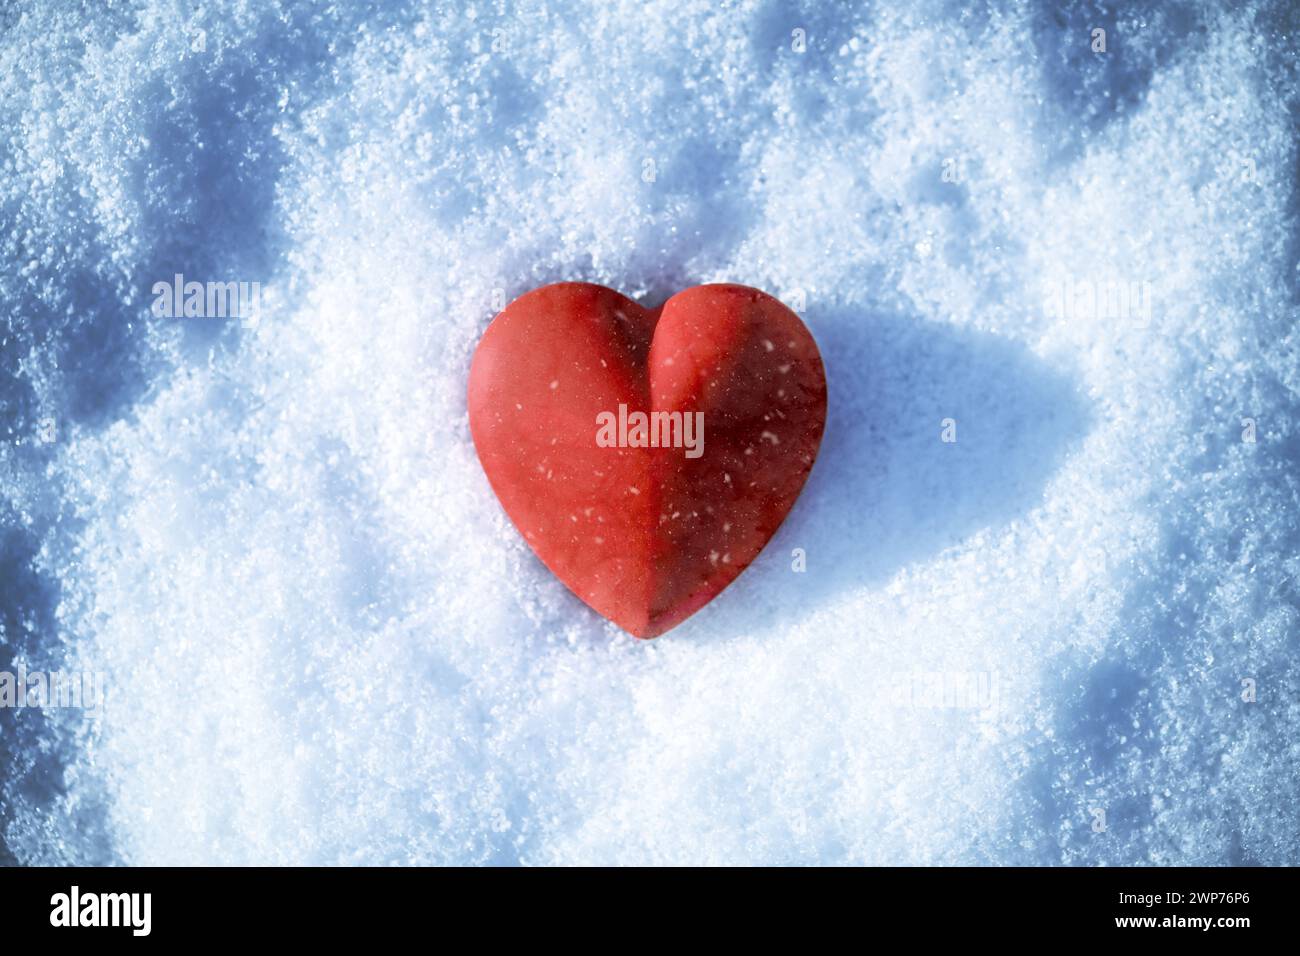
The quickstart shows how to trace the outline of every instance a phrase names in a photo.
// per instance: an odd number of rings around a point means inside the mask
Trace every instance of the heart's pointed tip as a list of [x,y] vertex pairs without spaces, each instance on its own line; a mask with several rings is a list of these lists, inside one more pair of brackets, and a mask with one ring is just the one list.
[[658,623],[646,617],[640,617],[636,619],[618,618],[609,617],[608,619],[626,633],[640,640],[650,640],[661,635],[671,626],[662,626]]
[[646,641],[652,640],[662,635],[674,627],[670,624],[665,626],[647,625],[633,629],[627,631],[639,640]]
[[624,630],[641,640],[650,640],[661,636],[681,625],[715,595],[711,594],[707,597],[698,598],[694,601],[680,604],[669,608],[649,613],[644,619],[629,623],[617,622]]
[[620,618],[612,617],[607,618],[625,632],[640,640],[651,640],[660,636],[675,628],[685,620],[685,616],[678,614],[649,614],[641,613],[632,618],[624,617]]

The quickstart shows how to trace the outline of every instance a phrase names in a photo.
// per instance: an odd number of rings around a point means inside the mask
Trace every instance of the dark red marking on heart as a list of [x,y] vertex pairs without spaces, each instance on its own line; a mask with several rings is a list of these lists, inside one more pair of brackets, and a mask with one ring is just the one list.
[[[828,392],[820,354],[804,323],[778,300],[755,289],[726,284],[696,286],[674,295],[660,309],[646,309],[607,287],[559,282],[516,298],[490,325],[476,349],[469,378],[468,403],[471,433],[484,470],[504,509],[541,561],[590,607],[639,638],[654,637],[674,627],[717,596],[753,561],[790,511],[813,465],[824,428]],[[618,410],[621,403],[631,411],[704,412],[703,454],[689,459],[682,447],[599,447],[597,415]]]

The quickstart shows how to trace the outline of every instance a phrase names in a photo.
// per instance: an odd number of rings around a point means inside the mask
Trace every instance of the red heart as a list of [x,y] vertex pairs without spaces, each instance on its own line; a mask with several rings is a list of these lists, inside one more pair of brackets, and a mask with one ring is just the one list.
[[[558,283],[520,296],[493,320],[477,347],[470,374],[468,400],[471,434],[488,479],[510,518],[545,565],[590,607],[640,638],[654,637],[677,625],[715,597],[755,559],[790,510],[812,468],[824,428],[827,393],[821,358],[812,337],[798,316],[774,298],[752,288],[725,284],[696,286],[676,294],[659,309],[648,310],[608,288],[585,283]],[[633,413],[681,413],[678,419],[660,415],[651,421],[652,437],[640,427]],[[628,447],[608,447],[608,440],[622,438]],[[661,447],[632,447],[643,438]],[[603,412],[621,421],[617,433]]]

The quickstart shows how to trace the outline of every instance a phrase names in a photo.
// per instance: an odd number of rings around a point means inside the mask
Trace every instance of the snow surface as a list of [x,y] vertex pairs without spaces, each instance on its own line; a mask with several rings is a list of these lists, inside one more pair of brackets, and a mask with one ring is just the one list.
[[[0,665],[103,670],[113,695],[98,721],[67,711],[0,711],[0,861],[161,863],[1300,863],[1300,481],[1296,10],[1286,3],[1091,3],[478,3],[366,9],[370,4],[49,1],[0,5]],[[797,301],[827,360],[832,414],[816,472],[786,525],[740,581],[685,625],[650,644],[632,640],[590,613],[534,560],[495,502],[469,443],[464,394],[470,355],[498,300],[559,279],[598,281],[652,302],[700,281],[740,281]],[[261,322],[151,317],[151,285],[173,276],[262,282]],[[1045,288],[1148,283],[1150,314],[1061,315]]]

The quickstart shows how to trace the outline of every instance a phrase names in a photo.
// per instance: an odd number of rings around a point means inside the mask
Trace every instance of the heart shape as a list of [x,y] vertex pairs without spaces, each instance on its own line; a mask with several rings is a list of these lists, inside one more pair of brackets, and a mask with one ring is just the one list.
[[754,560],[789,512],[813,466],[825,424],[827,389],[821,358],[810,333],[795,312],[759,290],[728,284],[701,285],[679,292],[658,309],[646,309],[609,288],[586,283],[559,283],[536,289],[516,299],[490,323],[475,352],[469,377],[468,404],[471,433],[484,470],[506,512],[542,562],[589,606],[637,637],[652,638],[677,625],[714,598]]

